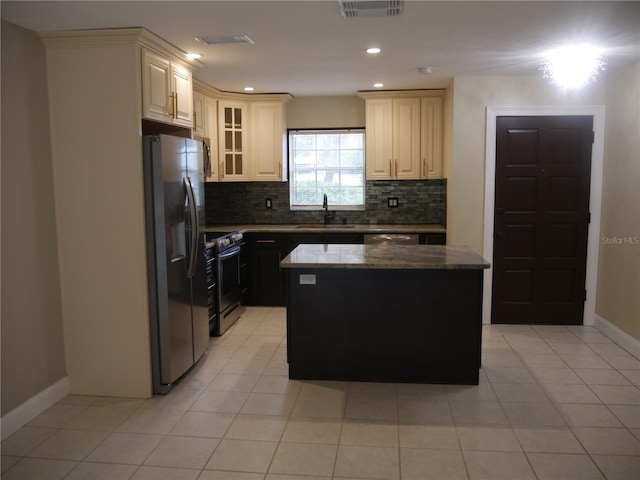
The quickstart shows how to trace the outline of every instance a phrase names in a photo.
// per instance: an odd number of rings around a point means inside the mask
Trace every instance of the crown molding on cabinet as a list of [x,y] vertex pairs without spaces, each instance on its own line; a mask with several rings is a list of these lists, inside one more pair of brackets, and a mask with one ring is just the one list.
[[38,34],[48,47],[59,47],[84,45],[88,47],[95,46],[116,46],[137,43],[146,48],[160,54],[171,57],[173,61],[191,70],[204,66],[198,59],[188,59],[184,51],[144,28],[119,28],[114,29],[79,30],[46,32],[39,32]]

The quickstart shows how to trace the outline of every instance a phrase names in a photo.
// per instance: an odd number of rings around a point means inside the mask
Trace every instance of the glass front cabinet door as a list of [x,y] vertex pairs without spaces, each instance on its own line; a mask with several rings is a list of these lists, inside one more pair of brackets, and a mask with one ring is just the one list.
[[219,142],[220,150],[219,159],[220,157],[220,181],[245,181],[249,179],[249,174],[246,161],[247,155],[246,149],[247,145],[246,117],[247,105],[240,102],[220,101],[218,106],[219,116],[219,125],[221,138]]

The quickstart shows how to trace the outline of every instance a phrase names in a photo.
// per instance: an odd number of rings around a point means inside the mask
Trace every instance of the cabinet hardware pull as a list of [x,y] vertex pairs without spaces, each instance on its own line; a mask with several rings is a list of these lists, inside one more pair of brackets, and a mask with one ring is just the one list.
[[389,167],[390,167],[389,171],[389,175],[392,179],[393,177],[393,168],[392,159],[389,159]]
[[395,164],[395,177],[397,180],[398,176],[398,170],[397,159],[394,160]]
[[258,240],[255,242],[260,243],[275,243],[275,240]]
[[282,178],[282,162],[279,162],[279,177]]
[[175,118],[175,107],[174,92],[169,93],[169,97],[171,101],[171,105],[170,110],[171,108],[170,114],[171,118]]
[[174,99],[175,103],[174,116],[177,120],[178,116],[178,94],[176,91]]
[[225,174],[224,167],[224,161],[221,160],[220,165],[221,166],[220,171],[221,172],[220,174],[221,178],[224,178]]

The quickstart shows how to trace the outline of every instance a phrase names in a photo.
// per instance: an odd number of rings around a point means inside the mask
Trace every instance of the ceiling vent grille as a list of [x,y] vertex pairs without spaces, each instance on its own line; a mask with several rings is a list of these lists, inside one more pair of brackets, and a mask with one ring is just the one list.
[[397,16],[402,14],[404,6],[404,0],[338,0],[341,10],[342,16],[346,18],[369,17],[378,17]]
[[221,45],[244,44],[254,44],[254,42],[249,36],[245,34],[246,35],[218,35],[200,36],[196,36],[195,39],[200,42],[209,45]]

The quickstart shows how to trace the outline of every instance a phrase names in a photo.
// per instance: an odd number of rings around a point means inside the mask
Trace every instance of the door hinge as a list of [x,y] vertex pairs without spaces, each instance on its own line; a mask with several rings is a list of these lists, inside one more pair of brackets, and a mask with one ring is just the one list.
[[595,131],[592,131],[592,144],[596,143],[595,142]]

